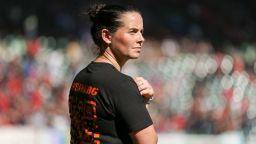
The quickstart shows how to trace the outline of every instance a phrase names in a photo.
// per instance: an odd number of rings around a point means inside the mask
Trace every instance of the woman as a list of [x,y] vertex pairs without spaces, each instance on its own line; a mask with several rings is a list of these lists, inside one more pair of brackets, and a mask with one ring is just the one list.
[[91,34],[95,43],[99,48],[100,53],[95,60],[77,74],[73,82],[70,90],[69,101],[71,124],[71,144],[144,144],[157,144],[157,136],[153,126],[153,123],[147,110],[145,104],[145,98],[152,97],[154,91],[148,82],[144,78],[140,77],[134,79],[120,72],[124,64],[130,59],[135,59],[139,57],[144,40],[143,35],[143,21],[140,13],[136,10],[132,8],[115,5],[97,5],[88,9],[88,13],[92,22]]

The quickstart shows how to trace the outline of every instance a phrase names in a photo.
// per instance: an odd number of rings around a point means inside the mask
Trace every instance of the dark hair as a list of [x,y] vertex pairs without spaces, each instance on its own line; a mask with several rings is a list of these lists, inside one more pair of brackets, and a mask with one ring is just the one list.
[[95,43],[95,44],[99,46],[101,51],[103,51],[101,49],[103,45],[103,41],[101,37],[101,30],[104,28],[108,29],[111,33],[115,33],[117,30],[122,24],[123,23],[119,20],[121,16],[121,15],[127,12],[131,12],[133,11],[141,13],[138,10],[130,6],[112,5],[98,4],[92,6],[88,9],[87,14],[89,15],[91,22],[92,20],[91,33],[92,37]]

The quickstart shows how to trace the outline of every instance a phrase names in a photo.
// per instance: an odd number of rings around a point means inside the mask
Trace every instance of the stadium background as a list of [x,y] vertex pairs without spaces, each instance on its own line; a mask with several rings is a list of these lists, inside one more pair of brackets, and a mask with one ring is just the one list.
[[203,143],[226,144],[250,144],[256,141],[256,66],[255,23],[255,2],[251,0],[212,0],[208,1],[180,0],[162,0],[154,1],[138,0],[109,0],[101,1],[91,0],[87,1],[79,0],[0,0],[0,143],[7,144],[67,144],[69,139],[69,120],[67,102],[68,91],[72,80],[75,74],[95,57],[94,45],[90,37],[88,19],[81,17],[80,11],[92,3],[96,2],[133,4],[141,10],[144,18],[146,40],[141,58],[129,63],[124,67],[123,72],[133,76],[143,76],[151,82],[156,91],[154,103],[151,104],[149,109],[159,136],[159,144],[199,144]]

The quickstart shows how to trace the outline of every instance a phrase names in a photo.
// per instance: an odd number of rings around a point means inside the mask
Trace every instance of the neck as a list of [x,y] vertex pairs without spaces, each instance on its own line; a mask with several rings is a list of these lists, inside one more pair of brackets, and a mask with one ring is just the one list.
[[103,62],[108,63],[112,65],[119,71],[121,71],[121,69],[124,63],[122,63],[119,61],[117,59],[112,52],[108,49],[106,49],[104,53],[96,58],[95,62]]

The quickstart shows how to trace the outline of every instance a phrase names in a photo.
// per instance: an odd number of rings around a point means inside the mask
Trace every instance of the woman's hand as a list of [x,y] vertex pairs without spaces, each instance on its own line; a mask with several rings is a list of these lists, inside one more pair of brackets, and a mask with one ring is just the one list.
[[152,99],[153,95],[154,95],[154,91],[152,87],[147,80],[146,80],[142,77],[135,77],[134,79],[137,85],[141,95],[146,99]]

